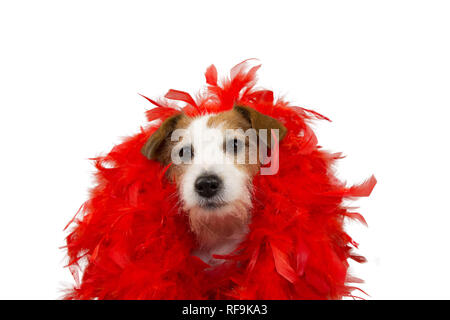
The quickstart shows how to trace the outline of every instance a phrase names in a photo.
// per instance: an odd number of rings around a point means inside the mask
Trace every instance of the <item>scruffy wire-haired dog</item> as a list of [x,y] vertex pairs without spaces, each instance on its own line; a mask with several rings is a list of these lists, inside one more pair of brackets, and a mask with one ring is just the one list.
[[69,224],[73,227],[67,238],[68,265],[77,283],[64,296],[68,299],[337,299],[351,295],[355,287],[349,283],[361,281],[348,273],[349,259],[364,263],[364,258],[353,251],[358,246],[344,230],[344,217],[365,222],[361,215],[343,204],[343,200],[369,195],[377,181],[372,177],[360,185],[348,187],[334,176],[333,164],[343,156],[323,150],[309,124],[313,120],[329,120],[314,111],[292,105],[282,99],[275,99],[272,91],[255,88],[257,66],[251,67],[247,60],[231,69],[230,76],[219,81],[214,65],[208,68],[206,74],[207,87],[194,99],[187,93],[171,89],[164,98],[157,101],[147,98],[155,107],[146,112],[149,125],[113,148],[108,154],[95,159],[97,184],[79,212]]
[[[169,178],[177,184],[183,208],[189,215],[190,227],[197,237],[199,246],[195,254],[210,265],[222,261],[211,258],[213,254],[223,255],[231,253],[247,234],[252,204],[252,182],[254,175],[260,171],[261,159],[269,153],[267,149],[272,143],[272,133],[277,140],[284,137],[287,130],[282,123],[249,107],[235,105],[232,110],[213,115],[209,114],[190,118],[183,113],[175,115],[164,121],[157,131],[149,138],[142,150],[143,154],[150,159],[159,161],[165,166],[172,163],[167,172]],[[279,161],[269,156],[264,159],[274,165]],[[269,174],[276,174],[272,169]]]

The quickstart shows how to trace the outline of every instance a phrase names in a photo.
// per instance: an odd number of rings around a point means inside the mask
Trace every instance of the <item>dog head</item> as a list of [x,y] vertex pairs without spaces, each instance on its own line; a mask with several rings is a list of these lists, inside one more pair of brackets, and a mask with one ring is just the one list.
[[142,149],[142,153],[149,159],[159,161],[165,166],[170,165],[166,175],[177,185],[182,208],[188,213],[192,231],[197,235],[200,243],[206,245],[218,238],[230,236],[241,228],[246,226],[250,217],[249,212],[252,205],[252,179],[259,171],[262,163],[267,161],[268,150],[285,136],[287,130],[282,123],[249,107],[236,106],[231,110],[216,114],[208,114],[192,118],[180,113],[165,120],[158,129],[148,140]]

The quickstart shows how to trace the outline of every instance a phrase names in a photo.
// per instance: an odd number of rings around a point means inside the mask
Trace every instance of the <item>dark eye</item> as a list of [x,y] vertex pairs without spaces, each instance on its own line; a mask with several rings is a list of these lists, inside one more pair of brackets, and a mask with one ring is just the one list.
[[181,148],[179,152],[179,155],[183,162],[191,160],[193,157],[193,149],[192,145],[186,145]]
[[235,154],[236,154],[241,151],[241,150],[243,146],[243,142],[240,140],[236,138],[235,138],[227,141],[226,147],[226,151],[230,153],[232,152]]

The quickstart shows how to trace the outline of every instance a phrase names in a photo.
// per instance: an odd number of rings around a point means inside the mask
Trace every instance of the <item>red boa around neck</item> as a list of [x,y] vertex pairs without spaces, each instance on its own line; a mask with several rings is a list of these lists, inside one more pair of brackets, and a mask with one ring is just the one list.
[[140,153],[142,147],[162,121],[154,122],[112,149],[107,155],[95,159],[97,185],[93,189],[88,200],[69,224],[73,227],[67,238],[68,265],[77,284],[67,292],[65,299],[337,299],[351,295],[355,287],[348,284],[360,280],[348,274],[348,258],[364,263],[365,259],[351,251],[358,246],[342,228],[345,217],[365,222],[361,215],[343,206],[343,200],[369,196],[376,183],[373,176],[361,185],[349,187],[335,178],[332,165],[342,155],[329,153],[317,145],[317,139],[308,122],[312,120],[327,118],[313,111],[291,105],[282,99],[274,100],[273,91],[255,89],[257,66],[250,68],[248,62],[244,61],[233,68],[228,79],[218,82],[216,68],[212,65],[205,71],[207,89],[194,100],[188,93],[171,89],[160,102],[147,98],[155,107],[146,113],[148,121],[163,120],[172,115],[183,112],[190,116],[227,111],[237,104],[251,107],[282,122],[289,131],[279,146],[279,172],[275,175],[257,175],[254,179],[255,192],[249,233],[237,250],[227,256],[215,257],[223,259],[223,264],[213,268],[191,254],[196,245],[195,235],[190,231],[188,217],[179,207],[176,187],[165,178],[165,168],[157,162],[149,160]]

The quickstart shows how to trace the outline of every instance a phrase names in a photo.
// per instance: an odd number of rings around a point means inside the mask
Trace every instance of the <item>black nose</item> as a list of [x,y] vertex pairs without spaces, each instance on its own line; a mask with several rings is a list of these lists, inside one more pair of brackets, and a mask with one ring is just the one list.
[[201,196],[206,198],[210,198],[217,194],[222,184],[221,180],[218,176],[214,175],[203,175],[199,177],[198,177],[195,182],[195,189],[197,193]]

